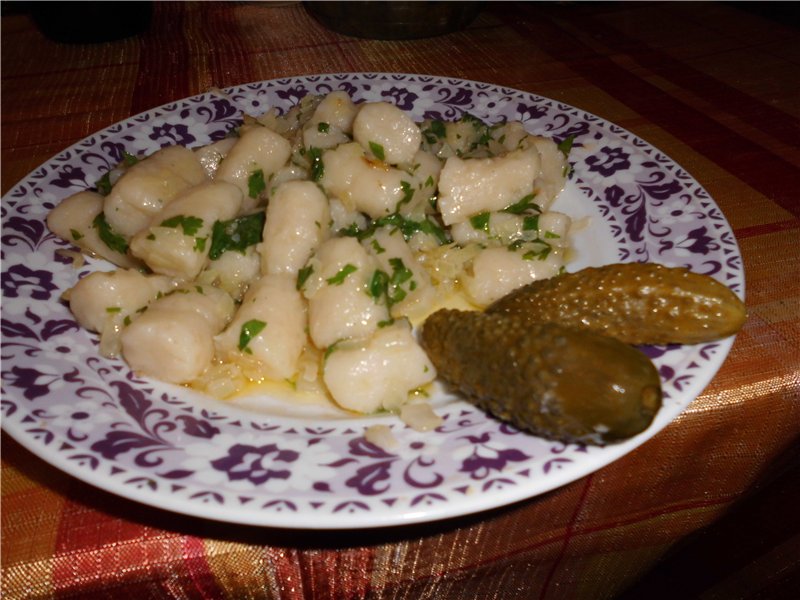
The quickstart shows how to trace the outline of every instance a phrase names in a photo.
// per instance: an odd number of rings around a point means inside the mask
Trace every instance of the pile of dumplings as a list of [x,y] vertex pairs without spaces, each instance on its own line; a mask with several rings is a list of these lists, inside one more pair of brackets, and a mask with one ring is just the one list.
[[199,148],[166,147],[146,157],[129,156],[99,182],[96,190],[82,191],[63,200],[47,217],[50,230],[88,255],[108,260],[115,270],[91,272],[63,295],[80,326],[99,335],[102,355],[123,358],[135,373],[173,384],[188,385],[219,398],[230,398],[261,381],[286,382],[295,391],[323,394],[344,410],[365,414],[397,409],[436,378],[436,370],[415,338],[414,324],[455,299],[479,310],[516,288],[562,272],[568,247],[570,217],[548,209],[565,184],[569,171],[566,152],[551,139],[530,135],[519,121],[489,125],[466,113],[457,122],[415,121],[389,102],[354,103],[344,91],[323,96],[308,96],[283,115],[274,108],[258,118],[248,117],[231,136]]

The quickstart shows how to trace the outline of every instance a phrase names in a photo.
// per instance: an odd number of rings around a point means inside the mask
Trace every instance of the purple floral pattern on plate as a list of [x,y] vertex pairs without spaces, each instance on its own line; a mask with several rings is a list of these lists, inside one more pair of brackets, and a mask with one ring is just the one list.
[[[258,114],[275,105],[284,112],[306,95],[345,89],[357,102],[385,100],[396,104],[416,118],[454,119],[467,112],[488,121],[522,120],[530,132],[560,139],[576,136],[570,159],[574,170],[564,195],[593,217],[608,261],[651,261],[684,266],[714,276],[743,296],[744,276],[740,252],[728,223],[706,191],[674,161],[627,131],[576,108],[528,93],[485,83],[410,74],[332,74],[256,82],[179,101],[141,113],[82,140],[32,172],[2,199],[2,427],[27,448],[62,470],[108,491],[165,509],[223,521],[279,527],[328,529],[384,526],[433,520],[482,511],[540,494],[580,478],[623,456],[665,427],[699,394],[723,362],[733,340],[695,346],[647,347],[662,377],[666,403],[650,430],[623,443],[600,448],[546,441],[517,431],[442,391],[431,400],[443,423],[435,432],[417,433],[394,417],[314,419],[296,415],[262,413],[210,399],[184,389],[136,377],[122,362],[99,357],[96,338],[78,327],[59,295],[85,273],[111,267],[93,259],[77,270],[55,251],[66,246],[49,233],[44,223],[48,211],[66,196],[89,187],[125,154],[148,154],[165,145],[180,143],[193,147],[219,139],[240,122],[243,113]],[[365,428],[376,423],[389,425],[398,444],[386,450],[366,441]]]

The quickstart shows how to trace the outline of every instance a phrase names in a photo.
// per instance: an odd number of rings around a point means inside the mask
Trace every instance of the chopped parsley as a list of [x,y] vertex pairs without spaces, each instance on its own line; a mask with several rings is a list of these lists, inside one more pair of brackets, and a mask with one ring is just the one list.
[[[568,157],[577,134],[572,134],[564,139],[557,145],[558,149],[562,152],[565,157]],[[568,162],[564,167],[562,174],[564,177],[568,177],[572,171],[572,166]]]
[[469,220],[471,225],[473,229],[486,232],[488,235],[490,232],[490,212],[483,212],[472,216]]
[[305,283],[312,274],[314,270],[314,266],[310,265],[299,269],[297,278],[296,287],[297,291],[302,290]]
[[523,225],[522,227],[523,231],[537,231],[538,227],[539,215],[528,215],[523,218]]
[[382,145],[375,142],[369,141],[369,147],[371,152],[377,159],[381,161],[385,161],[385,151]]
[[113,186],[112,185],[110,179],[110,171],[104,174],[97,180],[95,185],[97,192],[103,196],[109,195]]
[[125,238],[114,231],[108,223],[103,212],[101,212],[93,219],[93,226],[97,231],[99,237],[104,244],[112,250],[121,254],[127,253],[128,249],[128,244]]
[[141,160],[136,156],[131,154],[124,150],[122,156],[124,165],[125,164],[128,168],[138,163]]
[[389,281],[390,280],[389,276],[385,271],[378,269],[373,274],[370,280],[369,287],[368,285],[369,294],[376,302],[382,298],[387,292]]
[[541,248],[536,250],[530,250],[524,253],[521,257],[525,260],[543,260],[547,258],[552,250],[552,246],[546,242],[540,240],[536,240],[537,243],[541,245]]
[[533,202],[535,195],[533,194],[529,194],[503,209],[503,212],[519,215],[531,209],[538,213],[542,212],[541,206]]
[[386,250],[386,249],[380,245],[380,243],[375,239],[371,240],[371,245],[376,254],[381,254],[387,251]]
[[430,121],[429,127],[422,132],[428,144],[435,144],[438,140],[446,137],[446,130],[444,122],[437,120]]
[[212,229],[211,244],[209,256],[212,260],[216,260],[226,251],[233,250],[244,254],[247,247],[262,242],[264,224],[266,217],[265,211],[260,211],[225,221],[216,221]]
[[[111,171],[105,173],[96,181],[95,186],[98,193],[104,196],[109,195],[113,186],[110,179]],[[138,157],[123,150],[122,158],[122,162],[126,167],[130,167],[141,161]]]
[[576,134],[572,134],[561,141],[561,142],[557,144],[557,148],[567,157],[569,154],[576,138]]
[[344,340],[340,339],[335,342],[326,348],[323,357],[323,362],[326,362],[329,357],[334,351],[338,349],[339,344]]
[[324,175],[324,164],[322,160],[322,149],[314,147],[308,149],[308,154],[311,161],[311,177],[312,181],[317,182],[321,180]]
[[252,339],[257,336],[260,332],[266,328],[267,323],[256,319],[252,319],[244,323],[241,327],[238,345],[238,349],[247,353],[252,354],[252,350],[248,346]]
[[417,286],[411,270],[405,266],[401,258],[394,257],[388,261],[392,269],[391,275],[380,269],[376,270],[371,277],[368,289],[369,295],[378,303],[384,300],[388,308],[402,301],[410,292],[415,290]]
[[400,183],[401,189],[403,193],[403,197],[397,204],[396,211],[402,205],[407,204],[411,201],[414,195],[414,191],[410,183],[406,181],[402,180]]
[[469,113],[464,113],[461,118],[461,122],[468,123],[473,127],[477,136],[474,142],[471,143],[470,151],[481,145],[487,145],[491,139],[490,127],[479,118]]
[[70,229],[71,236],[74,241],[78,241],[84,237],[82,233],[75,229]]
[[257,199],[266,188],[266,184],[263,169],[257,169],[250,174],[248,178],[248,195],[250,198]]
[[324,122],[319,122],[317,126],[317,128],[318,132],[323,133],[329,133],[330,129],[330,125],[328,123]]
[[160,226],[165,227],[176,228],[180,227],[185,235],[192,236],[197,233],[203,224],[203,219],[193,216],[177,215],[161,222]]
[[347,276],[356,271],[357,271],[357,267],[349,263],[343,267],[332,277],[326,279],[327,283],[331,285],[342,285]]
[[396,212],[372,221],[366,228],[360,230],[354,222],[348,228],[340,230],[339,234],[363,240],[373,235],[376,230],[384,226],[393,227],[401,232],[407,242],[416,232],[434,236],[440,245],[451,242],[446,231],[430,218],[426,216],[422,221],[417,221]]

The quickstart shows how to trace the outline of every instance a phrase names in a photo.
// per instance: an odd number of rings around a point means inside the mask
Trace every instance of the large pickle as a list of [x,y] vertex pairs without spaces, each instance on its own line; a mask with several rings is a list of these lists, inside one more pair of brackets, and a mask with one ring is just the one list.
[[711,277],[694,273],[684,268],[671,268],[651,263],[625,263],[585,269],[534,282],[518,289],[497,301],[486,310],[491,313],[513,314],[527,322],[551,322],[596,331],[630,344],[663,344],[674,343],[693,344],[721,339],[738,332],[747,317],[744,304],[729,288]]
[[603,335],[550,323],[527,324],[517,316],[442,309],[427,317],[420,334],[421,342],[442,379],[450,384],[468,400],[491,414],[520,428],[548,438],[597,444],[628,438],[647,429],[661,405],[660,377],[652,362],[638,349]]

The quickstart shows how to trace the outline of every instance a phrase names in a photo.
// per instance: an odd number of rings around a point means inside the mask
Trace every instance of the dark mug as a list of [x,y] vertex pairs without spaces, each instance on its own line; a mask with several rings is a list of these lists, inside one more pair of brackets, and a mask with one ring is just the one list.
[[146,31],[150,24],[153,11],[153,1],[106,1],[100,2],[46,1],[30,3],[31,16],[40,30],[47,38],[57,42],[68,43],[92,43],[112,41],[132,36]]
[[481,8],[482,2],[455,1],[308,1],[303,3],[308,13],[326,27],[341,34],[363,38],[388,40],[395,39],[409,39],[431,37],[453,32],[464,28],[476,17]]

